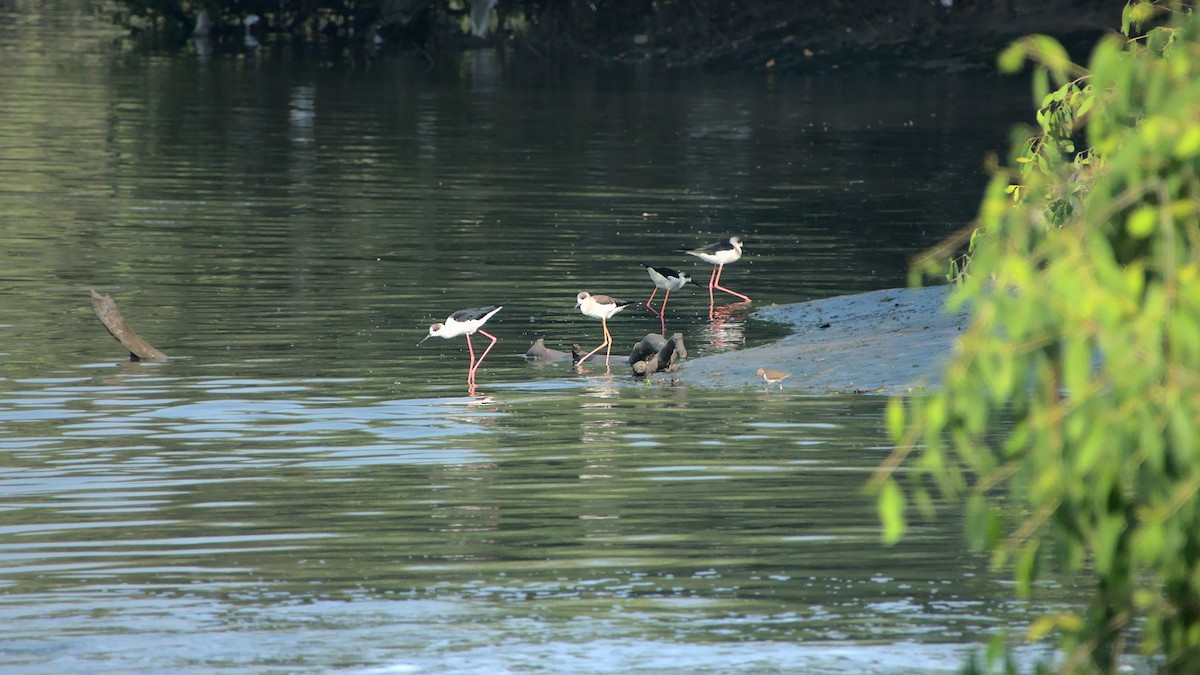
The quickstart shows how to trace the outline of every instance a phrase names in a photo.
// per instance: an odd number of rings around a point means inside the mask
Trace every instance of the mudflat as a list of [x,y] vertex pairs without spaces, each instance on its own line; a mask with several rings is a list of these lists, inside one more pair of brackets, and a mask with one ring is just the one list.
[[794,332],[776,343],[687,360],[679,371],[668,375],[690,385],[721,387],[764,387],[764,381],[755,371],[760,368],[791,373],[783,387],[798,391],[893,394],[937,384],[944,363],[953,352],[957,338],[966,330],[968,311],[964,309],[952,314],[946,312],[943,304],[950,291],[949,285],[920,288],[896,288],[785,305],[767,306],[755,312],[754,318],[791,325]]

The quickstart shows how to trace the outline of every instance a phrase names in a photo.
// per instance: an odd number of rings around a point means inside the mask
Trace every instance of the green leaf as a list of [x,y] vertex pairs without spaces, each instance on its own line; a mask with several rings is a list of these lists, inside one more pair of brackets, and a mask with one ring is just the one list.
[[935,506],[932,498],[928,490],[919,485],[912,489],[912,499],[917,510],[920,514],[927,518],[932,518],[935,513]]
[[1015,573],[1019,595],[1023,597],[1029,597],[1032,591],[1032,585],[1037,580],[1038,574],[1039,547],[1036,541],[1031,541],[1023,547],[1017,560]]
[[1164,535],[1164,526],[1162,521],[1150,522],[1140,527],[1134,540],[1132,548],[1136,555],[1146,560],[1151,560],[1161,557],[1166,550],[1166,541]]
[[905,532],[906,524],[904,516],[905,506],[905,497],[896,482],[889,478],[884,482],[878,497],[877,506],[880,519],[883,526],[882,536],[884,543],[891,545],[899,541]]
[[1066,74],[1072,64],[1068,52],[1057,40],[1047,35],[1034,35],[1033,39],[1039,61],[1043,64],[1061,81],[1066,78]]
[[[1032,82],[1033,93],[1035,100],[1046,100],[1050,95],[1050,90],[1049,75],[1045,68],[1036,68],[1033,73]],[[1043,103],[1042,105],[1043,109],[1049,103]]]
[[1082,415],[1075,415],[1072,420],[1081,422],[1074,431],[1072,442],[1075,447],[1074,472],[1076,476],[1086,476],[1092,473],[1102,458],[1106,457],[1106,451],[1110,446],[1112,439],[1099,432],[1101,427],[1097,425],[1088,426]]
[[991,549],[995,549],[1002,536],[1002,530],[1001,517],[998,509],[981,494],[975,493],[968,498],[965,511],[965,527],[968,546],[973,550],[979,551]]
[[1002,72],[1010,74],[1016,73],[1023,67],[1026,55],[1026,49],[1024,43],[1020,42],[1014,42],[1002,51],[998,58],[998,66]]
[[1084,396],[1089,392],[1093,365],[1093,353],[1089,343],[1085,339],[1073,338],[1066,341],[1063,347],[1063,382],[1067,390],[1067,395],[1073,399]]
[[1096,524],[1094,532],[1093,554],[1097,573],[1104,577],[1114,572],[1114,564],[1124,561],[1120,558],[1121,549],[1120,544],[1122,534],[1125,530],[1125,521],[1117,514],[1104,514]]
[[1130,214],[1126,222],[1126,231],[1133,237],[1137,239],[1143,239],[1151,235],[1158,227],[1158,216],[1157,209],[1152,206],[1146,205],[1140,207]]
[[1160,10],[1154,3],[1142,1],[1135,3],[1131,9],[1129,19],[1133,26],[1139,30],[1148,21],[1154,17]]
[[905,418],[905,403],[903,399],[898,397],[889,399],[886,410],[886,422],[887,428],[891,437],[894,441],[898,441],[904,436]]
[[1182,137],[1175,143],[1174,153],[1177,158],[1186,160],[1200,154],[1200,126],[1191,126],[1185,130]]
[[1092,108],[1095,102],[1095,96],[1090,93],[1085,93],[1080,101],[1076,110],[1076,117],[1084,117]]

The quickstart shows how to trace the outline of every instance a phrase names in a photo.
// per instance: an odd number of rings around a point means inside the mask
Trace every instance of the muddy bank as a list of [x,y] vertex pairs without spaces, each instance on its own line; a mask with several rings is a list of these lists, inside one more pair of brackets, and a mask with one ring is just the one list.
[[956,340],[968,322],[965,310],[949,316],[942,307],[949,290],[948,285],[918,289],[900,288],[817,300],[799,304],[769,306],[755,312],[754,318],[789,324],[795,333],[774,344],[687,360],[673,377],[687,384],[720,387],[767,387],[755,371],[760,367],[792,374],[784,384],[784,390],[817,392],[894,393],[937,383],[941,365],[952,352]]

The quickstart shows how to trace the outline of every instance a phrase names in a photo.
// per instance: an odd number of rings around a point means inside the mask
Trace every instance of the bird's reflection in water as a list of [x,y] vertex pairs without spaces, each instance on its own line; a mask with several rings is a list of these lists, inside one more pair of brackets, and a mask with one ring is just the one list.
[[[613,449],[621,447],[620,438],[627,424],[616,403],[617,388],[612,375],[587,377],[587,393],[581,404],[582,417],[580,427],[580,439],[586,451],[579,456],[582,462],[579,478],[584,481],[613,479]],[[588,512],[580,514],[593,518],[607,517],[606,510],[612,506],[596,504],[586,508]]]
[[[594,398],[601,399],[609,399],[615,397],[617,393],[613,375],[607,374],[586,377],[584,378],[587,395]],[[593,403],[584,403],[583,408],[610,408],[612,404],[605,402],[597,402]]]
[[745,341],[745,320],[748,310],[749,303],[741,302],[714,308],[710,322],[700,332],[702,341],[710,350],[721,351],[743,345]]
[[468,397],[467,404],[475,406],[493,405],[496,401],[492,395],[479,391],[474,383],[471,383],[468,388]]

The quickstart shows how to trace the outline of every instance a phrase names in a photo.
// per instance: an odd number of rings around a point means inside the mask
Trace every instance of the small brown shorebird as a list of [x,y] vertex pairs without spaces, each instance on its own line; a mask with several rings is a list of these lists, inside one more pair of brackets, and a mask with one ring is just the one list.
[[783,390],[782,381],[788,377],[790,377],[790,373],[785,373],[780,371],[761,368],[757,368],[756,374],[762,377],[769,384],[779,384],[780,390]]
[[721,286],[719,282],[723,266],[738,260],[742,256],[743,240],[741,236],[732,236],[726,241],[718,242],[702,248],[683,251],[715,266],[708,286],[710,294],[710,307],[714,299],[713,294],[714,289],[720,290],[740,298],[746,302],[752,302],[749,297]]
[[577,368],[582,368],[583,362],[601,349],[607,347],[605,365],[608,367],[611,350],[612,338],[607,328],[607,320],[628,306],[631,303],[605,295],[593,295],[587,292],[579,292],[577,296],[577,305],[584,315],[601,319],[604,333],[604,342],[579,360],[577,364]]
[[[475,373],[480,364],[497,341],[496,337],[487,332],[482,330],[482,326],[503,307],[491,306],[456,311],[443,322],[435,323],[430,326],[429,333],[418,345],[432,337],[436,336],[449,339],[462,335],[466,335],[470,354],[470,362],[468,374],[468,383],[473,389],[475,382]],[[470,336],[477,331],[492,340],[481,356],[476,360]]]

